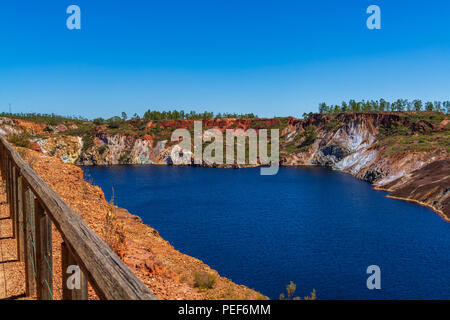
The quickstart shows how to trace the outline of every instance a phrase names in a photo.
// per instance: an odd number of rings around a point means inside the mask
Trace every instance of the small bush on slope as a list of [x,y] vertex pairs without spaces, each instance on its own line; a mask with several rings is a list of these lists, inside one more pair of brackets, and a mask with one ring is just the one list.
[[23,133],[19,134],[13,134],[8,136],[7,139],[9,142],[15,145],[21,147],[28,148],[30,147],[30,143],[29,136],[26,134]]
[[199,288],[200,289],[211,289],[215,286],[216,279],[215,275],[205,272],[195,272],[194,275],[194,286]]

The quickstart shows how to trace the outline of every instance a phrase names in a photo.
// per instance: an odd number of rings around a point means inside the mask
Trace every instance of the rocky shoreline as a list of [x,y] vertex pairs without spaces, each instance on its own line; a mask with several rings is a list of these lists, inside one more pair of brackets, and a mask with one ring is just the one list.
[[[431,208],[444,217],[447,222],[450,218],[450,197],[448,176],[450,176],[450,119],[442,113],[424,112],[373,112],[361,113],[319,114],[311,114],[306,119],[286,118],[264,119],[211,119],[201,121],[204,129],[217,129],[222,133],[228,129],[269,129],[278,128],[280,132],[280,166],[313,165],[322,166],[345,172],[370,183],[376,188],[390,191],[392,197],[415,201]],[[182,165],[171,159],[171,152],[178,145],[170,141],[170,133],[177,128],[193,130],[193,120],[127,121],[127,129],[120,132],[109,129],[104,125],[94,126],[89,123],[81,124],[88,127],[87,133],[81,130],[80,125],[72,124],[49,125],[16,119],[0,118],[0,134],[8,135],[23,131],[30,132],[31,149],[60,158],[63,162],[81,165],[160,164]],[[224,168],[248,167],[248,165],[210,165],[205,163],[201,166]],[[426,175],[432,174],[433,179],[426,179]]]

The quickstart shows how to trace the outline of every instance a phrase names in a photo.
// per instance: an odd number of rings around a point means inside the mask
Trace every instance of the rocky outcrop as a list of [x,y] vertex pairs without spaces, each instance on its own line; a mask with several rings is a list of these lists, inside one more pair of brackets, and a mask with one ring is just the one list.
[[44,139],[32,139],[33,142],[37,143],[43,153],[51,156],[55,156],[59,158],[66,163],[72,164],[76,163],[80,156],[82,151],[83,143],[81,137],[75,136],[57,135],[59,136],[54,136]]
[[21,128],[17,128],[17,121],[15,121],[11,119],[3,117],[0,117],[0,135],[7,135],[16,134],[21,132]]
[[[381,144],[378,138],[380,127],[385,128],[400,122],[402,126],[409,126],[408,122],[397,115],[371,114],[342,114],[332,120],[337,123],[330,125],[329,119],[322,115],[318,115],[307,121],[295,121],[288,131],[291,139],[295,139],[295,134],[301,134],[306,126],[313,124],[317,126],[317,139],[308,149],[293,153],[282,159],[283,165],[317,165],[326,166],[349,173],[360,179],[370,182],[377,188],[391,191],[393,197],[416,201],[432,208],[443,216],[446,220],[450,221],[449,193],[448,195],[450,168],[449,155],[443,147],[428,151],[419,151],[409,150],[392,155],[387,154],[385,145]],[[445,118],[439,127],[424,121],[411,124],[412,132],[426,134],[433,130],[447,130],[448,122]]]
[[449,217],[450,207],[450,159],[445,159],[432,162],[419,169],[413,171],[384,184],[382,179],[378,184],[378,189],[383,189],[391,192],[389,197],[417,202],[432,208],[442,215],[446,220],[450,221]]

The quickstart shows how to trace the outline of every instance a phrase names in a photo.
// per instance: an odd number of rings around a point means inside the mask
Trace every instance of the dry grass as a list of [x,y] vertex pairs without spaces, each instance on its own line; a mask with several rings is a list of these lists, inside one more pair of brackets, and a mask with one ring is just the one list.
[[216,276],[213,274],[205,272],[195,272],[194,275],[194,286],[200,289],[212,289],[214,286],[216,282]]
[[105,222],[103,226],[103,237],[107,245],[122,259],[125,257],[127,250],[126,233],[122,222],[117,219],[116,210],[115,206],[111,201],[106,213],[105,218]]

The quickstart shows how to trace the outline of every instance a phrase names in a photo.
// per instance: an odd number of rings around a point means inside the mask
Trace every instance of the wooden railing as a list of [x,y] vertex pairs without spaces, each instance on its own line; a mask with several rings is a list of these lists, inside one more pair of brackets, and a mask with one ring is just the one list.
[[[61,245],[62,267],[62,299],[75,300],[81,300],[88,299],[88,281],[100,299],[117,300],[142,300],[157,299],[123,262],[77,214],[39,177],[4,138],[0,136],[0,165],[10,210],[10,214],[13,225],[13,237],[17,239],[18,260],[25,262],[26,290],[26,296],[32,296],[36,294],[38,300],[46,300],[53,299],[53,283],[54,277],[52,257],[52,223],[56,226],[63,240]],[[77,281],[72,281],[75,286],[68,286],[72,272],[79,277],[77,287]]]

